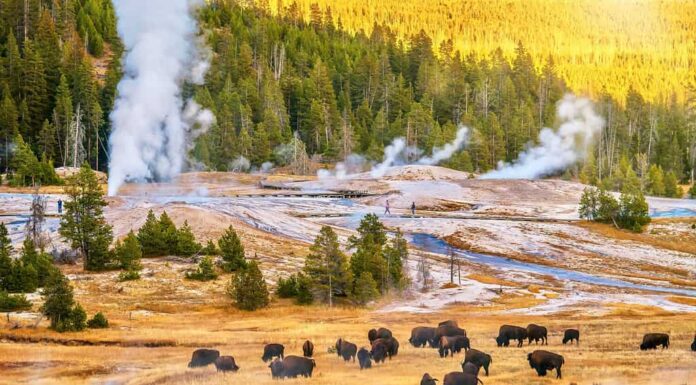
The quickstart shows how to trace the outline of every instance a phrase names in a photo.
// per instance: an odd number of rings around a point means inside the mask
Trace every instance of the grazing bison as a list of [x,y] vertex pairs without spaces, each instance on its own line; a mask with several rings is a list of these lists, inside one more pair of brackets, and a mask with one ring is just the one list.
[[579,339],[580,335],[579,330],[575,329],[569,329],[565,330],[564,335],[562,342],[564,345],[568,342],[572,343],[574,339],[579,346]]
[[670,344],[669,339],[669,335],[661,333],[649,333],[644,336],[643,341],[640,346],[641,350],[655,349],[659,346],[662,346],[663,349],[668,348]]
[[218,372],[237,372],[240,368],[236,364],[235,359],[231,356],[221,356],[216,359],[214,363],[216,368]]
[[542,345],[548,345],[548,341],[547,336],[548,335],[547,328],[545,327],[534,324],[529,324],[526,329],[527,333],[528,343],[530,345],[533,339],[537,345],[540,340]]
[[468,362],[462,365],[462,367],[463,373],[468,374],[475,375],[477,378],[480,370],[480,367],[472,362]]
[[527,337],[527,329],[521,327],[508,325],[502,325],[499,330],[499,334],[496,340],[498,347],[504,346],[506,347],[510,345],[510,340],[518,340],[518,347],[523,347],[523,342]]
[[420,384],[421,385],[436,385],[436,383],[438,380],[432,377],[431,377],[429,373],[425,373],[422,378]]
[[290,355],[281,360],[277,358],[268,366],[271,370],[272,378],[297,378],[298,376],[307,377],[311,377],[316,364],[314,360],[309,358]]
[[432,327],[416,327],[412,329],[411,336],[408,341],[415,347],[425,347],[427,342],[432,348],[437,345],[434,340],[435,336],[436,328]]
[[368,339],[371,343],[380,338],[389,338],[393,336],[392,331],[386,328],[381,327],[377,329],[370,329],[368,332]]
[[303,353],[304,357],[312,357],[313,355],[314,349],[314,345],[311,341],[307,340],[303,345],[302,350],[303,348]]
[[387,350],[387,354],[390,359],[394,356],[398,355],[399,343],[397,339],[393,337],[386,338],[380,338],[372,342],[372,348],[377,344],[384,344]]
[[198,349],[193,352],[190,362],[188,364],[188,368],[203,367],[211,364],[215,362],[218,357],[220,357],[220,354],[218,350],[210,349]]
[[696,334],[694,337],[694,340],[691,345],[691,349],[692,351],[696,351]]
[[357,345],[354,344],[339,338],[336,343],[336,349],[337,355],[341,357],[346,361],[351,361],[351,357],[353,361],[355,361],[355,357],[357,353]]
[[443,321],[438,324],[438,328],[440,326],[450,326],[459,328],[458,327],[458,322],[454,320],[445,320],[447,321]]
[[444,336],[448,337],[459,336],[466,336],[466,330],[460,328],[456,326],[448,325],[444,325],[436,327],[434,342],[435,340],[436,346],[434,346],[439,348],[440,339]]
[[262,358],[261,359],[265,362],[271,361],[274,358],[279,358],[284,359],[284,346],[280,344],[274,343],[269,344],[265,345]]
[[381,339],[378,339],[373,342],[371,349],[370,354],[373,360],[377,363],[384,362],[389,354],[389,349],[385,341]]
[[490,375],[489,374],[489,367],[492,362],[492,359],[490,355],[475,349],[469,349],[465,354],[465,358],[462,364],[462,369],[468,363],[473,363],[479,367],[483,367],[485,371],[486,376]]
[[444,376],[443,385],[478,385],[478,383],[484,384],[483,382],[473,375],[460,372],[451,372]]
[[527,358],[531,368],[535,369],[539,376],[546,376],[547,371],[550,370],[555,369],[557,373],[556,378],[561,379],[562,377],[561,368],[564,363],[564,359],[563,356],[550,352],[541,350],[537,350],[528,354]]
[[470,342],[467,336],[454,336],[450,337],[444,336],[440,339],[439,347],[440,345],[439,352],[441,358],[447,357],[448,353],[451,357],[455,353],[459,353],[463,348],[465,351],[470,349]]
[[369,351],[363,347],[358,351],[357,356],[361,371],[363,369],[369,369],[372,367],[372,363]]

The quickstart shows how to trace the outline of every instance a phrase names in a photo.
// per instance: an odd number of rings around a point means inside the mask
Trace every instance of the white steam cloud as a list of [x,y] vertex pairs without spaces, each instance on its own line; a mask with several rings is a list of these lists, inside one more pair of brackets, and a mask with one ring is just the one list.
[[511,164],[499,162],[498,169],[481,176],[482,179],[533,179],[553,174],[564,170],[585,158],[591,145],[604,126],[604,120],[595,112],[591,101],[568,94],[558,103],[557,114],[561,124],[556,132],[550,128],[543,128],[539,135],[539,145],[529,148],[519,155],[518,159]]
[[204,0],[116,0],[114,4],[118,19],[118,31],[125,45],[124,76],[118,87],[118,95],[111,117],[113,129],[110,139],[109,195],[115,195],[121,185],[127,181],[167,180],[179,174],[183,169],[191,138],[202,134],[214,121],[213,114],[190,102],[186,103],[182,100],[181,85],[185,82],[201,83],[209,66],[207,55],[199,50],[196,35],[197,27],[192,12]]
[[452,142],[446,144],[442,147],[434,148],[432,157],[427,157],[421,158],[418,162],[418,164],[427,165],[435,165],[451,157],[456,152],[460,150],[468,140],[469,130],[467,126],[460,126],[455,138]]
[[384,154],[383,161],[374,167],[372,169],[370,173],[373,178],[379,178],[385,175],[389,168],[393,166],[399,157],[399,156],[406,148],[406,142],[404,138],[397,138],[389,145],[384,149]]

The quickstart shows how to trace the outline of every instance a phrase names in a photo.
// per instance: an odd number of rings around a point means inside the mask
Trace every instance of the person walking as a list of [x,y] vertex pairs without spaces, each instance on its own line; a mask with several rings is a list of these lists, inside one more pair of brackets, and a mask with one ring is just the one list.
[[57,201],[58,214],[62,214],[63,206],[63,202],[59,197],[58,203]]
[[387,200],[385,204],[385,213],[383,214],[387,215],[387,214],[391,215],[390,208],[389,200]]
[[412,216],[415,216],[416,208],[415,202],[412,202],[411,208]]

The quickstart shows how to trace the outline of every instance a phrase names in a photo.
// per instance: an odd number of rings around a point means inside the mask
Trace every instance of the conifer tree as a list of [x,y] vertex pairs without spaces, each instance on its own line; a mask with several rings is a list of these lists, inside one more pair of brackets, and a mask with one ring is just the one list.
[[304,273],[310,281],[312,289],[316,297],[332,306],[334,296],[339,295],[345,295],[349,292],[352,279],[345,254],[340,249],[337,236],[330,226],[323,226],[313,244],[310,248],[310,253],[305,260]]
[[103,270],[110,267],[111,255],[109,248],[112,241],[112,227],[106,223],[103,213],[103,209],[107,204],[103,198],[103,192],[96,175],[86,162],[77,173],[67,179],[64,191],[68,197],[64,205],[65,213],[61,219],[59,232],[70,244],[73,249],[78,250],[84,259],[84,270]]
[[129,271],[136,271],[142,268],[140,261],[142,257],[142,249],[137,237],[132,230],[130,231],[123,241],[117,241],[114,251],[115,256],[120,268]]
[[358,278],[355,283],[354,291],[354,298],[359,304],[364,305],[371,301],[375,299],[379,296],[379,292],[377,288],[377,284],[373,278],[371,273],[364,271]]
[[13,249],[12,245],[7,228],[4,223],[0,223],[0,290],[7,290],[7,278],[11,275],[12,271],[12,260],[11,256]]
[[185,221],[183,225],[177,232],[177,248],[176,254],[180,256],[191,256],[199,252],[203,247],[198,243],[197,243],[194,235],[187,221]]
[[664,195],[671,198],[681,198],[683,194],[678,184],[678,181],[676,175],[673,171],[669,171],[664,177],[665,193]]
[[268,306],[269,302],[269,293],[265,281],[256,261],[251,261],[243,268],[236,273],[232,278],[228,292],[231,297],[236,303],[239,308],[243,310],[252,311],[263,308]]
[[387,241],[386,233],[383,225],[375,214],[367,214],[361,221],[358,230],[358,236],[353,236],[348,240],[351,247],[356,249],[350,260],[350,266],[352,271],[353,277],[359,277],[365,271],[371,273],[381,291],[387,290],[384,284],[387,278],[387,271],[386,260],[384,254],[384,247]]
[[245,267],[247,262],[246,263],[244,248],[239,237],[233,227],[231,225],[218,241],[219,249],[223,260],[222,265],[223,271],[230,272],[236,271]]
[[165,245],[164,252],[173,255],[177,255],[178,232],[176,227],[174,223],[164,210],[159,219],[159,225],[162,238],[163,245]]
[[137,237],[142,249],[143,256],[148,257],[164,255],[167,249],[167,246],[164,242],[164,238],[161,230],[160,223],[157,219],[153,211],[149,209],[146,220],[142,227],[138,231]]

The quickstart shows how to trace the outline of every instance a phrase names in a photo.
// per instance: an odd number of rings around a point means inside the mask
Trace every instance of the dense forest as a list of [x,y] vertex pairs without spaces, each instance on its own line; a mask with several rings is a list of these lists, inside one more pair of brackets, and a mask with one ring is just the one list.
[[[575,90],[567,85],[553,55],[540,62],[524,43],[516,44],[511,55],[504,46],[485,54],[460,48],[451,40],[434,39],[423,29],[405,38],[402,31],[374,23],[369,33],[344,31],[343,20],[316,4],[306,9],[293,1],[274,13],[266,2],[254,7],[248,1],[220,0],[210,1],[198,11],[201,32],[212,51],[212,62],[204,86],[185,85],[183,97],[194,97],[198,103],[214,112],[217,122],[198,139],[191,155],[197,168],[215,170],[239,169],[241,158],[258,167],[270,161],[278,167],[296,163],[298,156],[329,164],[356,152],[374,160],[381,158],[385,146],[398,136],[426,152],[453,139],[460,123],[472,127],[471,140],[467,148],[448,161],[447,166],[477,173],[494,168],[499,160],[513,161],[529,142],[535,141],[542,126],[554,126],[556,103],[566,92]],[[20,136],[35,157],[23,156],[24,162],[74,166],[87,160],[94,169],[106,170],[109,119],[120,72],[121,45],[115,32],[115,18],[111,2],[104,0],[2,0],[0,88],[0,137],[3,147],[0,165],[12,175],[22,167],[16,156]],[[690,84],[685,78],[679,80],[685,94],[658,100],[633,87],[619,97],[609,90],[597,92],[594,100],[608,124],[587,161],[567,174],[612,189],[621,189],[626,179],[637,177],[646,188],[651,171],[657,179],[673,178],[686,182],[691,179],[696,159],[696,78]],[[44,181],[39,174],[20,180]],[[678,76],[681,64],[672,63]],[[307,172],[306,166],[294,171]]]

